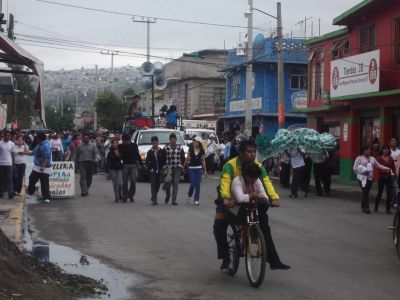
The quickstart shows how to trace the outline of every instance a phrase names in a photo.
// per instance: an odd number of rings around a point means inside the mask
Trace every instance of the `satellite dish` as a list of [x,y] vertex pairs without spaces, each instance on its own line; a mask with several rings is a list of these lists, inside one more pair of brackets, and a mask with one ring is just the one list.
[[147,76],[149,75],[153,75],[154,71],[154,66],[151,62],[147,61],[142,64],[141,69],[142,74]]
[[163,74],[164,70],[164,64],[161,62],[158,61],[153,64],[154,68],[154,75],[158,76],[162,74]]

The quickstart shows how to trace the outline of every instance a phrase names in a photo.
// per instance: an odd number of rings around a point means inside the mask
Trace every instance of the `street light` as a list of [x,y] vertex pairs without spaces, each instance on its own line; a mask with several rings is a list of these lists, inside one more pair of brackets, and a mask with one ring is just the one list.
[[277,16],[274,16],[262,10],[253,7],[253,0],[250,0],[244,16],[248,18],[248,32],[247,55],[246,84],[246,103],[245,126],[245,130],[248,135],[252,133],[252,69],[253,52],[252,50],[253,30],[253,12],[254,10],[262,13],[277,20],[277,37],[278,41],[277,52],[278,76],[278,120],[279,128],[284,128],[285,120],[284,95],[284,75],[283,52],[283,41],[282,26],[281,7],[281,3],[277,1]]

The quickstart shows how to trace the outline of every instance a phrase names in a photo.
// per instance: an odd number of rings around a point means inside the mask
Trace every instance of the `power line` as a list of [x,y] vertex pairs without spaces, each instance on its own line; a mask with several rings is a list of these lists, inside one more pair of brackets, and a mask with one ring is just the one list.
[[[185,20],[160,17],[148,16],[121,12],[95,8],[76,5],[71,4],[45,0],[34,0],[36,1],[48,4],[55,5],[83,10],[92,11],[111,14],[118,15],[133,17],[145,19],[150,19],[182,23],[211,26],[235,28],[248,29],[248,27],[244,26],[228,24],[214,23],[198,21]],[[252,28],[257,30],[266,31],[261,28],[254,27]]]

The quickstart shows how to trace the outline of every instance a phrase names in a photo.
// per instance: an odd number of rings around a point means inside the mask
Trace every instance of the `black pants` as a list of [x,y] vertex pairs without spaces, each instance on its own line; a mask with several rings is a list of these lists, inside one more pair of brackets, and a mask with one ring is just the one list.
[[[279,265],[281,262],[273,241],[271,231],[269,224],[269,219],[267,213],[268,208],[266,205],[260,204],[258,209],[260,225],[262,231],[265,239],[266,244],[267,256],[267,260],[271,267]],[[229,250],[227,240],[227,230],[229,223],[229,218],[221,220],[215,219],[213,229],[214,227],[214,235],[217,245],[218,259],[223,259],[229,257]],[[222,206],[218,206],[217,209],[217,213],[231,214],[226,208]]]
[[305,157],[304,160],[305,164],[304,171],[304,182],[307,189],[309,188],[310,183],[311,179],[312,165],[312,161],[310,157]]
[[161,181],[161,179],[160,174],[154,173],[150,173],[151,192],[151,200],[153,203],[157,203],[157,195],[160,187]]
[[380,176],[378,182],[378,192],[375,199],[375,209],[378,209],[379,204],[385,187],[386,186],[387,197],[386,200],[386,211],[390,211],[390,209],[392,198],[392,192],[393,186],[392,177],[390,176]]
[[28,194],[29,195],[33,195],[35,191],[35,186],[36,184],[40,179],[41,191],[43,199],[50,199],[49,184],[49,174],[37,172],[38,171],[32,171],[29,177]]
[[211,174],[214,174],[215,170],[215,159],[214,161],[215,154],[211,154],[207,157],[206,158],[206,164],[207,172]]
[[21,192],[23,183],[24,173],[25,175],[26,164],[24,163],[20,164],[15,164],[15,168],[13,174],[14,191],[19,194]]
[[369,194],[372,187],[372,180],[367,180],[365,187],[362,187],[362,184],[360,180],[359,183],[362,190],[362,198],[361,207],[362,211],[368,211],[369,209]]
[[306,186],[304,176],[305,172],[305,166],[297,168],[295,168],[293,170],[293,175],[291,187],[291,193],[293,196],[297,196],[298,195],[297,193],[299,186],[305,194],[306,192],[307,194],[308,190]]
[[0,168],[0,196],[2,196],[4,192],[8,192],[9,197],[11,197],[14,195],[13,176],[13,167],[10,165],[1,165]]
[[[313,166],[314,177],[316,190],[319,195],[321,195],[323,190],[324,188],[324,190],[326,194],[330,194],[331,179],[331,175],[330,170],[327,166],[325,161],[322,163],[314,163]],[[323,189],[322,188],[323,185]]]
[[280,181],[281,185],[288,188],[290,185],[290,177],[291,165],[283,162],[281,162],[280,167],[281,165],[280,176]]

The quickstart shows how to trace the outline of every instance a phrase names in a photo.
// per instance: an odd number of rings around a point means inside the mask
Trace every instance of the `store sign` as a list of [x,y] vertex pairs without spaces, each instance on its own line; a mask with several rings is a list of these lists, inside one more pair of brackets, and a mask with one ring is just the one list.
[[376,50],[358,55],[332,61],[331,64],[331,98],[366,93],[379,91],[380,75],[379,69],[380,67],[380,50]]
[[[238,101],[231,101],[230,104],[230,112],[243,111],[246,109],[246,100],[240,100]],[[262,109],[262,98],[260,97],[256,98],[253,98],[252,101],[252,108],[253,110],[258,109]]]
[[73,197],[75,194],[75,177],[74,162],[52,162],[52,169],[50,174],[49,181],[50,193],[51,197],[58,197],[62,198],[67,197]]
[[291,101],[293,109],[303,109],[307,108],[307,98],[308,96],[307,91],[296,91],[298,92],[294,92],[291,97]]

